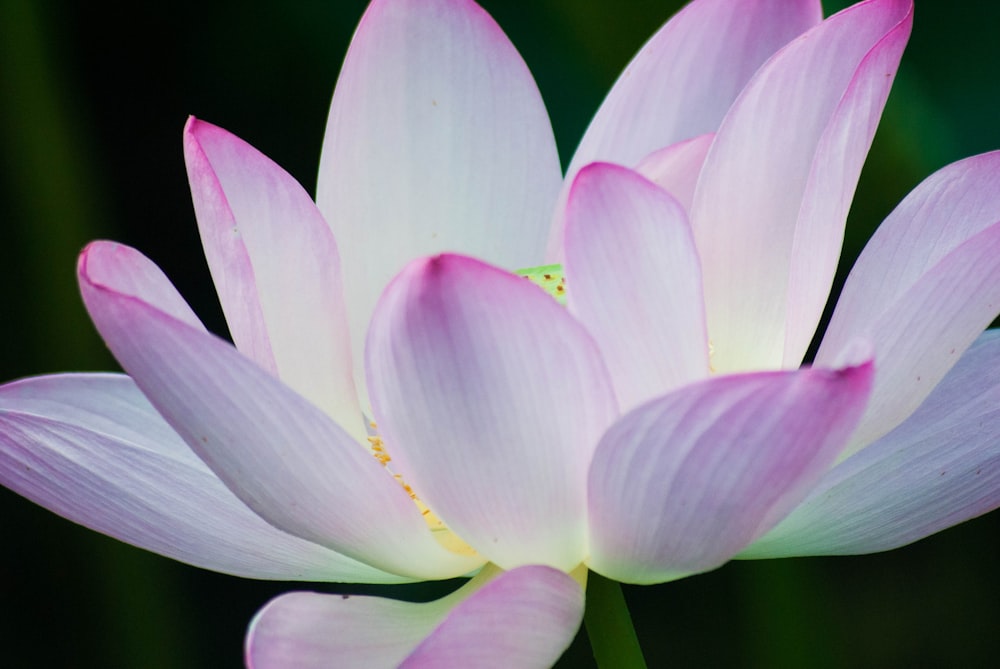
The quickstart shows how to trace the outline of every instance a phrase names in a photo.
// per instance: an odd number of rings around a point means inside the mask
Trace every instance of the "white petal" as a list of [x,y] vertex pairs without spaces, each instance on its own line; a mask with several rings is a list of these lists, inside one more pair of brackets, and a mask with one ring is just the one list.
[[749,558],[868,553],[896,548],[992,510],[1000,506],[1000,331],[991,330],[978,339],[913,415],[893,431],[831,470],[802,504],[780,524],[739,556]]
[[184,139],[186,163],[199,226],[207,258],[236,348],[327,412],[355,437],[363,440],[366,434],[354,384],[337,248],[330,230],[309,196],[291,176],[251,146],[216,126],[191,118],[185,128]]
[[363,596],[324,595],[304,592],[286,594],[270,602],[254,619],[247,637],[247,661],[254,669],[308,669],[334,666],[378,668],[459,667],[473,669],[496,667],[550,667],[573,639],[581,621],[584,603],[582,590],[569,575],[546,567],[527,566],[499,574],[490,566],[452,595],[422,604]]
[[690,211],[698,178],[705,159],[714,137],[714,133],[709,133],[665,147],[653,152],[640,161],[635,170],[671,194],[683,207],[686,213]]
[[[347,55],[334,94],[322,153],[317,200],[340,245],[352,342],[362,342],[377,299],[388,282],[411,259],[445,250],[471,254],[512,270],[540,264],[550,216],[562,178],[552,130],[539,93],[527,67],[496,23],[472,0],[374,0],[362,19]],[[362,351],[354,350],[356,380],[363,385]]]
[[463,256],[444,255],[412,263],[388,288],[377,309],[368,341],[369,384],[380,430],[393,461],[391,465],[450,528],[492,562],[506,568],[535,563],[570,570],[585,558],[586,469],[600,435],[617,413],[606,371],[593,340],[552,297],[522,278]]
[[846,454],[854,452],[890,431],[914,411],[967,348],[1000,311],[1000,151],[955,162],[932,175],[903,200],[872,237],[849,276],[817,356],[817,363],[827,364],[852,337],[868,337],[876,348],[876,384],[868,411]]
[[107,374],[77,374],[26,379],[0,387],[0,483],[68,519],[131,544],[200,567],[245,577],[290,580],[358,581],[390,583],[404,580],[275,529],[240,502],[167,424],[127,376]]
[[[160,414],[212,470],[248,506],[274,526],[386,571],[412,577],[439,578],[465,574],[482,561],[457,556],[437,544],[413,501],[371,454],[313,405],[223,341],[164,312],[145,300],[167,290],[137,286],[128,269],[152,264],[133,250],[107,243],[91,243],[80,257],[79,278],[85,305],[112,352]],[[139,289],[136,294],[118,291],[122,285]],[[133,259],[128,263],[116,262],[122,253]]]
[[685,212],[671,195],[627,168],[596,162],[579,171],[567,204],[566,255],[567,305],[596,339],[611,374],[622,411],[627,411],[639,404],[709,374],[709,361],[699,260]]
[[871,361],[842,370],[808,369],[786,372],[768,372],[720,377],[687,386],[627,414],[606,433],[595,454],[589,477],[591,541],[590,568],[617,580],[638,583],[661,582],[718,567],[775,524],[800,502],[834,459],[862,413],[872,379]]
[[761,64],[781,47],[822,19],[822,8],[817,0],[696,0],[679,12],[652,37],[620,75],[589,126],[570,164],[549,240],[548,256],[551,262],[562,262],[562,207],[576,172],[588,163],[599,161],[633,166],[653,151],[707,133],[715,132],[730,106]]
[[836,267],[847,209],[910,28],[912,3],[902,0],[874,0],[849,7],[789,44],[762,67],[737,100],[719,128],[702,170],[691,211],[691,221],[702,262],[708,330],[714,346],[713,366],[723,372],[798,366],[821,314]]

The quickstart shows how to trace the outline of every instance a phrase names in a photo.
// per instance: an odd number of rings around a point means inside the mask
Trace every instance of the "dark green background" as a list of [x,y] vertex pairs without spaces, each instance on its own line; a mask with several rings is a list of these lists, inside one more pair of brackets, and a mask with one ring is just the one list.
[[[200,250],[184,172],[180,137],[188,113],[227,127],[265,152],[312,190],[325,118],[338,67],[365,2],[271,2],[78,3],[66,0],[0,0],[0,232],[0,279],[3,283],[0,379],[57,371],[115,369],[80,305],[74,278],[75,255],[90,238],[116,239],[136,246],[160,264],[213,330],[225,331]],[[994,514],[901,550],[876,556],[739,563],[667,586],[625,589],[650,666],[845,667],[992,666],[1000,650],[1000,518]],[[271,597],[297,585],[248,581],[205,572],[126,546],[66,522],[0,489],[0,665],[7,667],[240,667],[243,629],[257,608]],[[877,224],[916,182],[951,160],[1000,147],[999,3],[918,2],[913,35],[851,212],[845,258],[852,259]],[[523,54],[546,100],[565,163],[608,87],[633,53],[681,4],[672,1],[546,0],[523,2],[483,1]],[[589,648],[582,637],[564,661],[565,666],[588,666]],[[420,599],[438,592],[433,585],[401,589],[398,595]],[[828,2],[828,13],[848,3]]]

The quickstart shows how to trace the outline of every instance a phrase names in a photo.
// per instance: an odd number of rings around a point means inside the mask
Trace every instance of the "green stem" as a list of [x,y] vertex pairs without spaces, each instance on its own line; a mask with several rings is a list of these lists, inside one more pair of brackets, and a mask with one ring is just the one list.
[[584,621],[598,667],[605,669],[646,669],[646,664],[619,584],[590,571],[588,578]]

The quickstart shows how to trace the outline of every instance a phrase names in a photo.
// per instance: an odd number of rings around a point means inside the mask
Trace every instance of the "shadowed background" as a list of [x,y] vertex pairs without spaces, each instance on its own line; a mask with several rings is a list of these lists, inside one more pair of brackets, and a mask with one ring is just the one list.
[[[117,369],[79,304],[74,273],[76,254],[90,238],[114,239],[135,246],[160,265],[213,332],[226,333],[198,240],[181,152],[181,130],[188,113],[223,126],[262,150],[312,191],[330,95],[348,42],[366,3],[360,0],[258,4],[232,1],[156,4],[78,3],[65,0],[0,0],[0,275],[4,324],[0,332],[0,381],[47,372]],[[874,556],[732,563],[714,572],[663,586],[625,589],[650,666],[842,667],[987,666],[1000,653],[1000,516],[993,514],[898,551]],[[255,611],[270,598],[300,585],[241,580],[182,565],[79,528],[0,488],[0,665],[7,667],[241,667],[242,633]],[[962,157],[1000,147],[1000,48],[994,34],[1000,15],[998,3],[960,6],[918,0],[913,34],[851,211],[842,270],[846,270],[875,226],[912,187],[935,169]],[[482,0],[526,59],[546,100],[564,165],[607,89],[638,47],[682,4],[674,1],[544,0],[528,3]],[[437,596],[455,584],[434,584],[384,590],[309,584],[308,589],[351,592],[377,591],[417,600]],[[589,647],[582,636],[563,660],[565,667],[589,666]],[[828,14],[848,3],[824,2]]]

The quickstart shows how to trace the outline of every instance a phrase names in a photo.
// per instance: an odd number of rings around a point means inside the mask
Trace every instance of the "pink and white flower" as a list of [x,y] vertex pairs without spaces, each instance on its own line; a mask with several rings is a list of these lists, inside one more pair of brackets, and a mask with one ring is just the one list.
[[[1000,305],[1000,154],[985,154],[945,167],[916,188],[877,231],[848,279],[812,368],[800,367],[832,285],[849,204],[911,26],[911,0],[867,0],[825,20],[816,0],[696,0],[664,26],[628,66],[593,120],[563,180],[544,105],[525,64],[490,17],[470,0],[374,0],[356,32],[334,95],[320,170],[317,204],[285,172],[250,146],[215,126],[192,119],[184,130],[184,148],[202,241],[235,346],[209,333],[155,265],[128,246],[95,241],[80,255],[79,278],[84,300],[99,331],[128,374],[72,374],[25,379],[0,388],[0,482],[63,516],[138,546],[205,568],[256,578],[393,583],[479,574],[452,596],[426,604],[302,593],[280,596],[259,613],[248,637],[247,662],[256,667],[322,666],[334,655],[347,666],[548,666],[570,644],[582,617],[586,568],[626,583],[657,583],[712,569],[735,557],[862,553],[894,548],[1000,505],[1000,337],[986,329]],[[567,308],[510,271],[544,262],[565,264]]]

